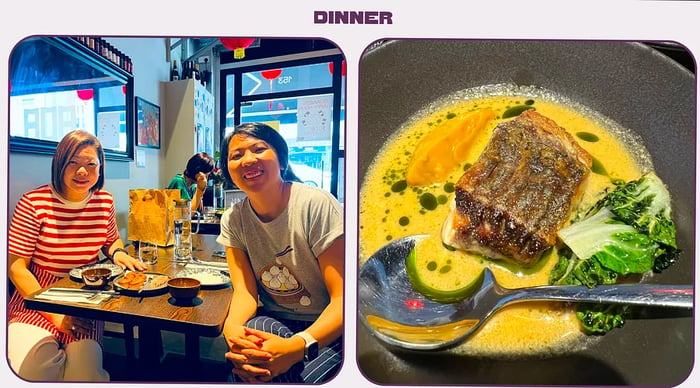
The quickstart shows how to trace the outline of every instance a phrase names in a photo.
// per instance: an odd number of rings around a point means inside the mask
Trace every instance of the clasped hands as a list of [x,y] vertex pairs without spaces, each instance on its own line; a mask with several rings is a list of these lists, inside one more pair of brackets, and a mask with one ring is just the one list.
[[230,360],[233,364],[232,372],[246,383],[267,382],[285,372],[300,360],[294,345],[295,339],[282,337],[266,332],[244,327],[242,335],[226,338],[230,350],[225,355],[226,359]]

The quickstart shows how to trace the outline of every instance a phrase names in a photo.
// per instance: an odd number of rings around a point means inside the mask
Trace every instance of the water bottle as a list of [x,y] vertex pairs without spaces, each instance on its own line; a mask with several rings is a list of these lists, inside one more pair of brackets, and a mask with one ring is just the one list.
[[192,230],[191,203],[189,199],[175,199],[174,217],[174,261],[189,261],[192,257]]

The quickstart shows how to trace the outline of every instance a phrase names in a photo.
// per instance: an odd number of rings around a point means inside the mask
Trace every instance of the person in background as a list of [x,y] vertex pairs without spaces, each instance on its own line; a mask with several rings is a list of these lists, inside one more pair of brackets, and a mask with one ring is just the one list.
[[221,232],[216,241],[225,247],[233,291],[231,305],[223,331],[229,350],[224,356],[232,365],[231,380],[247,382],[273,382],[318,383],[326,381],[336,374],[342,361],[344,260],[344,234],[343,213],[340,203],[329,192],[300,183],[289,167],[288,148],[282,136],[274,129],[263,123],[247,123],[237,126],[222,142],[221,154],[227,168],[223,169],[225,177],[246,193],[246,199],[226,210],[221,219]]
[[192,212],[198,211],[202,211],[202,199],[206,189],[209,175],[215,169],[215,160],[205,152],[200,152],[193,155],[188,161],[185,169],[182,174],[177,174],[171,181],[166,189],[178,189],[181,193],[181,198],[191,200],[191,208]]
[[41,289],[68,275],[72,268],[96,263],[101,252],[119,266],[133,270],[144,270],[148,267],[128,254],[119,235],[112,195],[103,189],[104,179],[104,151],[99,141],[94,135],[78,130],[69,133],[59,142],[52,160],[51,183],[39,187],[24,194],[17,204],[9,227],[8,256],[9,279],[15,287],[8,305],[8,359],[13,370],[22,378],[33,381],[109,381],[109,375],[102,367],[102,352],[101,345],[104,328],[104,322],[65,315],[25,309],[23,302],[24,297]]

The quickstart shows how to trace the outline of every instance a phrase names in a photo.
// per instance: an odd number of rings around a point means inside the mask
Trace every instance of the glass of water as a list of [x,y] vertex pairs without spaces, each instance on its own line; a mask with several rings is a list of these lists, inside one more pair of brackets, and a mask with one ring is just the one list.
[[140,242],[139,247],[139,258],[144,264],[152,265],[157,263],[158,255],[158,247],[156,244],[149,242]]

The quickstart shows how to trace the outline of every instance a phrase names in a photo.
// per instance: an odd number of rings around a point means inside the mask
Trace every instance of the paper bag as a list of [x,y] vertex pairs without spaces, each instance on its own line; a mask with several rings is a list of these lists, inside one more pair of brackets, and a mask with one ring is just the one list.
[[130,205],[128,218],[127,239],[133,241],[146,241],[154,243],[160,246],[171,246],[174,242],[173,228],[174,208],[174,199],[180,199],[180,190],[174,189],[133,189],[129,191]]

